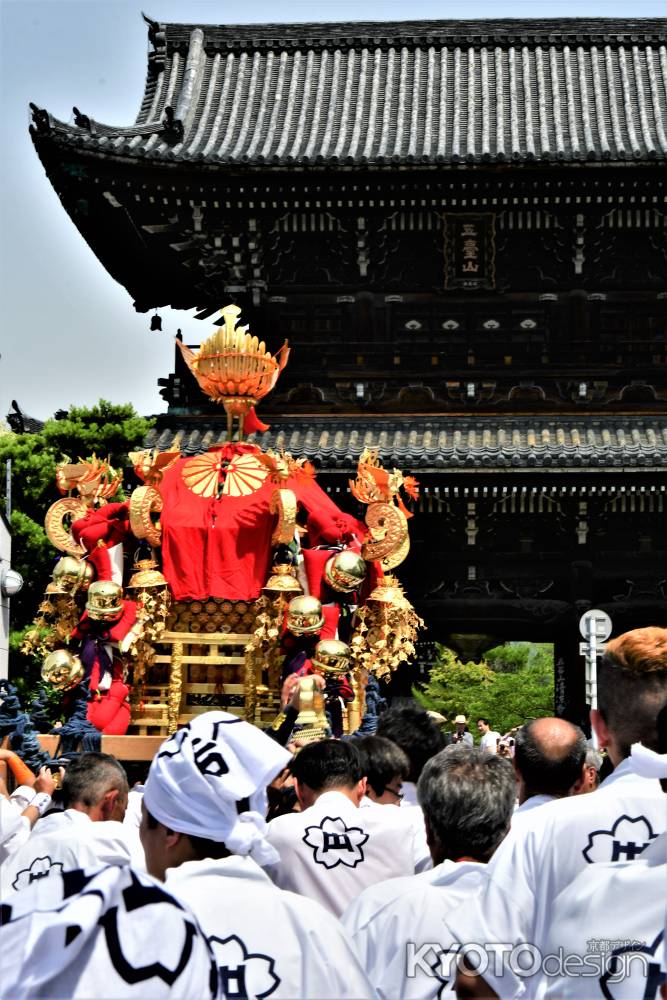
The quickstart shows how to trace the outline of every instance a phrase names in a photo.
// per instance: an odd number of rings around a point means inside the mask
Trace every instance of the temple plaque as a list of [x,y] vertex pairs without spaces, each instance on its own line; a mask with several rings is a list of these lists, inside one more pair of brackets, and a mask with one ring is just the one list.
[[483,214],[444,214],[445,289],[456,289],[471,290],[495,288],[495,215],[491,213]]

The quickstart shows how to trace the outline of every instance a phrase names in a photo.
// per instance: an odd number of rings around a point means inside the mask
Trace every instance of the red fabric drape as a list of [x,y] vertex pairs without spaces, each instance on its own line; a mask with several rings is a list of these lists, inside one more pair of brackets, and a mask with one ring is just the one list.
[[335,550],[319,549],[303,549],[304,565],[308,582],[309,594],[321,600],[322,597],[324,568],[328,560],[335,554]]
[[[166,472],[160,488],[164,503],[161,517],[163,570],[176,600],[199,600],[214,597],[236,600],[252,600],[258,597],[268,576],[272,551],[271,538],[276,517],[270,513],[269,506],[274,484],[267,480],[256,492],[244,497],[203,498],[195,495],[183,483],[181,472],[185,460],[181,460]],[[365,526],[339,509],[322,489],[309,476],[299,475],[289,478],[284,485],[294,492],[299,502],[318,524],[313,534],[325,543],[335,543],[341,535],[353,530],[363,535]],[[311,545],[315,543],[308,527]]]

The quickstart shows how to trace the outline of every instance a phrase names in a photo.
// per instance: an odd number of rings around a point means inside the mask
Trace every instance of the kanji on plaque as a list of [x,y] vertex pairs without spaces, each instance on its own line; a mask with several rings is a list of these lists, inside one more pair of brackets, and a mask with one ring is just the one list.
[[494,214],[467,215],[451,214],[444,214],[445,260],[445,288],[470,290],[495,288],[495,218]]

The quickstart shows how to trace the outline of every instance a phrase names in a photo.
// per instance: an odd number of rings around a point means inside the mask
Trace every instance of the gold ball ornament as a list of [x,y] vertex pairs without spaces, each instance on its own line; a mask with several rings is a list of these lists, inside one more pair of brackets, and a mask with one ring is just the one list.
[[296,635],[310,634],[318,632],[324,624],[324,619],[321,602],[313,596],[304,595],[292,599],[288,605],[287,624],[288,630]]
[[80,591],[87,591],[94,579],[95,573],[91,564],[74,556],[66,555],[58,560],[52,573],[52,578],[60,592],[73,593]]
[[331,588],[339,592],[348,593],[358,590],[366,576],[367,564],[360,554],[350,550],[343,550],[330,558],[325,565],[324,576],[327,583]]
[[66,691],[76,687],[84,677],[84,668],[78,656],[73,655],[69,650],[59,649],[50,653],[44,660],[41,672],[42,680],[59,690]]
[[112,620],[119,617],[122,612],[122,587],[113,581],[96,581],[90,585],[87,596],[86,609],[90,618],[94,620],[105,621]]
[[351,653],[349,646],[340,640],[332,639],[326,639],[319,642],[316,647],[312,659],[313,667],[325,674],[338,675],[346,673],[349,668]]

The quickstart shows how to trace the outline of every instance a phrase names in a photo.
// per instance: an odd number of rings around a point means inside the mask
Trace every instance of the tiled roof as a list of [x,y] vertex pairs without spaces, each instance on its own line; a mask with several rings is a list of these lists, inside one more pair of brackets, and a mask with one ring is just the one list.
[[[600,417],[544,418],[496,417],[487,418],[427,417],[404,419],[344,419],[310,418],[273,421],[270,431],[249,437],[264,450],[284,448],[296,457],[305,456],[318,461],[324,471],[352,471],[364,447],[378,447],[383,463],[407,469],[441,471],[470,468],[588,468],[667,467],[667,418]],[[179,448],[185,454],[196,454],[226,440],[226,421],[171,419],[168,415],[159,418],[159,426],[149,433],[146,444],[164,451]]]
[[156,50],[150,55],[146,94],[135,126],[120,129],[100,124],[77,111],[74,125],[60,122],[35,108],[36,129],[82,148],[121,156],[238,166],[364,166],[536,161],[639,160],[667,158],[667,20],[560,19],[539,21],[438,21],[434,22],[203,26],[150,24],[149,34]]

